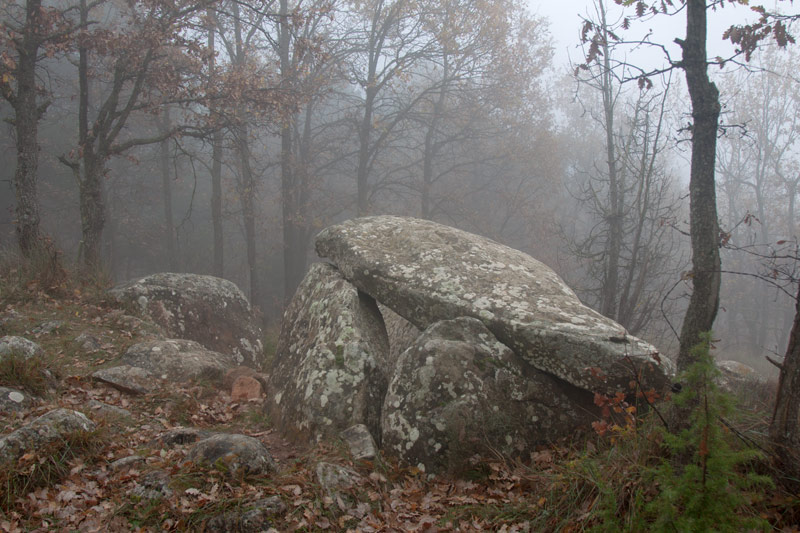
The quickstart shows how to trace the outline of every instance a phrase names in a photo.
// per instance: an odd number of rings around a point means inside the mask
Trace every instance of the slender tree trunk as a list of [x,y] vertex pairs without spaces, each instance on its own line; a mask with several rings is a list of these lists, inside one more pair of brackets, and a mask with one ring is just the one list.
[[[211,199],[211,208],[213,239],[213,276],[224,277],[224,249],[222,215],[222,179],[223,133],[218,124],[214,124],[216,128],[212,136]],[[216,11],[210,7],[207,12],[210,26],[208,30],[208,38],[207,42],[210,55],[209,76],[209,85],[213,86],[216,82],[215,44],[215,28],[213,23],[216,19]],[[217,119],[216,105],[211,103],[211,117],[213,122]]]
[[432,216],[432,206],[431,195],[433,183],[434,163],[438,149],[436,138],[441,118],[444,111],[447,95],[447,82],[450,68],[448,55],[446,52],[443,54],[442,85],[432,111],[432,117],[426,133],[425,138],[423,161],[423,175],[421,197],[421,217],[429,220]]
[[26,21],[22,47],[18,50],[19,54],[16,72],[17,80],[17,94],[13,100],[17,154],[17,163],[14,179],[16,202],[16,215],[15,226],[18,245],[23,255],[28,257],[40,240],[40,218],[37,185],[38,161],[38,124],[40,113],[37,106],[35,72],[39,43],[36,33],[36,21],[41,5],[41,0],[28,0],[26,4]]
[[[162,176],[162,189],[163,195],[165,224],[164,231],[164,240],[167,251],[167,263],[169,270],[173,272],[177,271],[177,262],[175,242],[175,231],[173,215],[172,198],[172,174],[170,170],[169,141],[170,140],[166,139],[160,142],[159,151],[159,157],[160,169]],[[166,108],[163,116],[159,124],[162,134],[167,132],[170,128],[169,108]]]
[[103,183],[104,165],[92,152],[88,151],[84,153],[83,161],[84,166],[79,189],[82,230],[82,257],[84,267],[91,271],[95,271],[101,267],[101,251],[102,235],[106,219],[105,213]]
[[[284,303],[288,304],[304,274],[305,266],[300,258],[305,255],[305,246],[301,238],[303,231],[302,225],[303,215],[301,209],[299,196],[303,185],[300,181],[300,174],[296,171],[293,136],[296,114],[284,119],[281,129],[281,177],[284,279]],[[279,11],[280,18],[279,57],[282,84],[285,91],[290,91],[294,83],[294,69],[290,59],[291,34],[290,36],[288,0],[280,0]]]
[[[102,265],[100,252],[105,218],[105,211],[103,193],[104,160],[95,152],[93,147],[94,137],[90,137],[89,116],[89,84],[88,49],[84,43],[79,40],[79,66],[78,70],[79,86],[79,144],[82,154],[82,167],[77,174],[79,181],[79,199],[81,219],[82,239],[80,251],[83,265],[88,271],[95,271]],[[82,26],[87,25],[89,11],[86,0],[80,0],[80,17]]]
[[789,467],[796,474],[800,469],[800,413],[800,287],[796,299],[796,308],[793,325],[783,363],[780,370],[778,388],[774,411],[769,431],[770,437],[775,447],[777,455],[785,467]]
[[707,6],[705,0],[687,0],[687,39],[680,42],[683,54],[681,66],[685,72],[692,105],[692,150],[690,180],[690,229],[692,248],[692,276],[693,290],[682,326],[678,359],[678,370],[685,370],[694,362],[689,350],[700,342],[700,334],[711,330],[718,310],[721,273],[721,264],[719,250],[719,231],[716,204],[715,177],[716,144],[720,108],[718,88],[708,78],[706,41],[707,31]]
[[364,113],[359,131],[359,152],[357,172],[357,215],[361,217],[369,214],[369,193],[368,182],[370,151],[371,135],[372,131],[373,109],[376,93],[375,88],[371,85],[375,80],[371,78],[370,85],[365,89],[366,93]]
[[606,215],[608,230],[608,238],[605,249],[605,264],[601,297],[601,313],[613,319],[618,319],[617,309],[620,259],[622,244],[623,201],[621,197],[622,187],[620,183],[621,177],[619,172],[614,134],[615,107],[613,82],[610,59],[608,28],[605,9],[605,2],[601,0],[598,4],[604,36],[604,45],[602,83],[602,92],[605,123],[606,149],[609,188],[608,195],[608,211]]

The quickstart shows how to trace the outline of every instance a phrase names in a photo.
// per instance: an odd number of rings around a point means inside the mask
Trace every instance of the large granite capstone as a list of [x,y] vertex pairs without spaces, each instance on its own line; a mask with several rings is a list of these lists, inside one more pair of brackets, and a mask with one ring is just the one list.
[[643,384],[660,389],[667,384],[670,373],[653,346],[627,334],[622,326],[583,305],[574,293],[550,268],[526,254],[482,237],[429,221],[395,216],[374,216],[347,221],[323,230],[316,239],[316,253],[333,262],[348,281],[422,330],[439,321],[465,316],[477,318],[503,343],[530,365],[588,391],[611,393],[628,390],[635,371]]

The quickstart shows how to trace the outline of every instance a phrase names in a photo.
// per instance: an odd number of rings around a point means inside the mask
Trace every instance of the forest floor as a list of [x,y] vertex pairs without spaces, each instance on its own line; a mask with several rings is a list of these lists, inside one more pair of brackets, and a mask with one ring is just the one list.
[[[254,529],[280,531],[564,531],[609,530],[609,512],[624,525],[640,500],[647,501],[659,490],[640,470],[642,449],[653,445],[628,433],[638,428],[619,428],[602,437],[589,433],[571,442],[554,443],[516,461],[491,458],[476,461],[474,469],[455,478],[437,477],[430,479],[417,470],[381,461],[352,461],[343,442],[331,442],[312,447],[287,443],[271,427],[261,401],[233,402],[228,392],[208,383],[188,384],[133,397],[90,379],[91,372],[113,364],[137,338],[137,332],[120,327],[119,313],[98,294],[72,289],[58,296],[49,295],[34,284],[12,290],[0,279],[0,319],[0,335],[23,335],[44,347],[47,368],[57,376],[57,383],[47,391],[30,389],[42,398],[34,407],[15,414],[0,413],[0,435],[4,435],[57,407],[80,410],[97,423],[99,429],[74,450],[31,450],[0,475],[0,531],[203,531],[213,517],[245,510],[249,504],[271,496],[279,497],[286,509],[269,517],[269,527]],[[184,463],[188,446],[159,447],[158,436],[176,427],[193,427],[218,432],[240,433],[259,439],[272,454],[279,468],[273,475],[232,478],[219,469]],[[756,513],[776,531],[799,531],[800,497],[776,485],[750,496],[742,515]],[[320,461],[346,466],[358,474],[351,485],[330,493],[320,484],[314,471]],[[133,490],[152,470],[167,471],[171,490],[156,499],[136,497]],[[89,353],[77,347],[74,338],[85,331],[103,340],[102,348]],[[126,409],[131,415],[110,418],[89,407],[91,399]],[[0,385],[16,387],[25,376],[12,375],[0,363]],[[132,455],[143,458],[128,468],[112,469],[112,462]],[[756,409],[743,422],[751,431],[767,415]],[[37,326],[56,320],[60,325],[52,331],[35,333]],[[767,459],[752,467],[770,473]],[[251,531],[241,522],[228,531]]]

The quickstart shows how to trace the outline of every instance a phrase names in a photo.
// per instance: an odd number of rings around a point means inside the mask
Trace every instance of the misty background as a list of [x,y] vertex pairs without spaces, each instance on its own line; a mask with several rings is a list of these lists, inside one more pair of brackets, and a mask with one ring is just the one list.
[[[427,218],[491,238],[528,253],[551,267],[590,305],[671,355],[690,290],[688,220],[688,99],[681,75],[667,72],[649,77],[652,86],[637,84],[635,77],[665,65],[664,49],[640,44],[604,49],[601,60],[581,67],[589,50],[579,42],[583,16],[628,38],[666,45],[684,32],[681,22],[660,16],[627,25],[613,1],[515,2],[508,0],[439,0],[432,2],[349,0],[218,2],[192,6],[179,2],[80,2],[56,1],[45,5],[73,21],[83,14],[89,22],[79,45],[44,48],[37,79],[40,97],[50,102],[39,124],[39,191],[43,228],[68,260],[80,262],[85,251],[80,198],[87,162],[80,140],[80,105],[85,97],[88,125],[109,121],[104,133],[116,135],[97,147],[104,218],[99,248],[104,268],[114,284],[161,270],[210,274],[233,280],[260,310],[268,327],[278,327],[284,306],[313,260],[313,235],[331,223],[367,214],[395,214]],[[796,246],[796,206],[800,169],[797,51],[763,47],[748,65],[735,61],[711,73],[720,90],[723,112],[717,158],[717,192],[724,246],[721,306],[715,329],[718,351],[767,373],[774,371],[763,356],[784,352],[794,313],[794,299],[775,273],[775,258]],[[12,127],[5,124],[0,146],[0,246],[15,247],[13,182],[16,154]],[[729,7],[712,13],[710,36],[720,43],[723,28],[748,19],[747,9]],[[21,4],[3,3],[6,30],[20,20]],[[733,48],[711,44],[712,53],[726,58]],[[11,105],[0,99],[0,116],[13,117]]]

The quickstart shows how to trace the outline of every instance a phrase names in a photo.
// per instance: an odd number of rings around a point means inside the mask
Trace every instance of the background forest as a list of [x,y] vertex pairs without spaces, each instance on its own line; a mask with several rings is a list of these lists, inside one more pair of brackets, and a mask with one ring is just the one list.
[[[208,273],[235,281],[274,326],[313,257],[313,235],[325,226],[355,216],[386,213],[423,217],[478,233],[524,251],[551,266],[580,294],[582,300],[670,354],[677,349],[677,335],[690,290],[688,221],[689,109],[682,76],[663,73],[637,85],[638,70],[608,38],[598,60],[579,66],[555,65],[547,21],[513,0],[438,0],[430,2],[367,0],[192,2],[185,0],[92,0],[43,2],[3,2],[0,66],[0,112],[9,124],[0,140],[0,244],[16,248],[15,221],[21,219],[14,187],[18,141],[31,133],[19,130],[17,116],[34,116],[39,149],[34,169],[40,233],[50,237],[66,259],[103,270],[115,283],[158,271]],[[792,265],[778,260],[794,251],[800,160],[796,52],[763,45],[747,66],[734,62],[713,73],[723,106],[717,163],[717,190],[723,246],[723,288],[715,332],[729,359],[740,359],[766,373],[774,371],[763,356],[784,352],[794,314],[793,288],[784,285]],[[591,23],[614,36],[631,22],[607,16],[605,2],[599,0],[590,11]],[[577,63],[597,51],[575,42]]]

